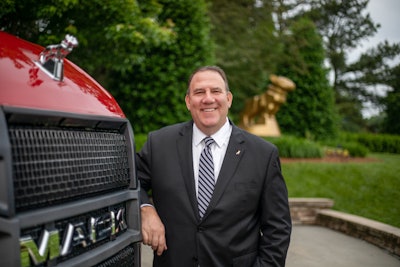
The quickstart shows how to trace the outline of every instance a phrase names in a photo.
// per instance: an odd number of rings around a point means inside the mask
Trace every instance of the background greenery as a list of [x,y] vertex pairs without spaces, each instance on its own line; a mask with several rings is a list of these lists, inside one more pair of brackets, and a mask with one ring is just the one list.
[[[96,0],[21,1],[9,0],[0,2],[0,29],[45,46],[49,44],[59,43],[67,33],[75,34],[79,41],[79,46],[68,57],[91,74],[116,97],[137,133],[146,133],[166,125],[188,119],[189,115],[184,104],[187,77],[198,66],[209,64],[218,64],[226,70],[234,96],[234,102],[230,116],[237,123],[246,98],[265,91],[269,82],[269,74],[283,75],[295,81],[297,89],[288,95],[288,101],[277,114],[283,132],[316,140],[334,138],[338,130],[380,132],[399,134],[400,122],[397,118],[399,91],[399,64],[394,61],[400,55],[400,45],[384,42],[360,56],[355,62],[347,62],[348,54],[364,40],[374,35],[379,29],[379,24],[373,21],[366,11],[368,0],[241,0],[237,1],[221,0],[112,0],[108,1]],[[361,112],[364,102],[371,102],[380,107],[383,112],[376,118],[364,119]],[[385,86],[391,89],[388,94],[381,94]]]
[[[68,57],[94,77],[113,94],[132,123],[138,147],[143,143],[148,132],[173,123],[190,119],[184,103],[187,78],[194,69],[202,65],[217,64],[225,69],[235,98],[230,117],[237,123],[246,98],[266,91],[270,74],[283,75],[293,80],[297,86],[296,90],[288,94],[288,101],[281,108],[277,115],[282,132],[291,136],[281,140],[275,140],[283,155],[294,157],[322,157],[326,147],[348,149],[352,155],[365,156],[367,151],[399,153],[400,65],[397,60],[400,54],[400,44],[383,42],[363,54],[354,62],[348,62],[348,54],[364,40],[374,35],[379,29],[379,24],[373,21],[366,11],[368,0],[195,0],[85,0],[49,0],[45,1],[27,0],[8,0],[0,2],[0,29],[44,46],[61,42],[67,32],[78,37],[79,45]],[[362,164],[334,164],[292,163],[282,165],[288,183],[290,196],[329,197],[334,199],[336,209],[375,219],[399,226],[399,209],[396,201],[399,197],[399,177],[398,155],[372,154],[382,161]],[[383,112],[368,120],[361,113],[364,102],[371,102]],[[383,94],[384,88],[389,88],[389,93]]]

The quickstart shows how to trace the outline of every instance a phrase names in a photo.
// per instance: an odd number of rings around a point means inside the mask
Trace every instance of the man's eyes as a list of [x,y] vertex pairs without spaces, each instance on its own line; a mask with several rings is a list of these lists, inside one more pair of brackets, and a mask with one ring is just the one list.
[[197,90],[193,92],[195,93],[193,94],[198,95],[203,94],[206,92],[203,90]]
[[214,93],[222,93],[222,89],[218,88],[214,88],[216,89],[212,89],[211,92]]
[[[222,90],[219,88],[215,88],[210,90],[212,94],[217,94],[222,93]],[[195,90],[194,93],[195,95],[199,95],[207,93],[206,92],[206,90]]]

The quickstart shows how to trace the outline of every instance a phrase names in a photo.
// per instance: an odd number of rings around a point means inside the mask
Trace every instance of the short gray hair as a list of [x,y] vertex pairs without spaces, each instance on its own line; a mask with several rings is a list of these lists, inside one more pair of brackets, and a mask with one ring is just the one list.
[[213,71],[218,73],[223,79],[225,84],[226,90],[228,92],[230,91],[227,78],[225,73],[224,70],[217,66],[202,66],[194,71],[189,78],[187,87],[187,91],[186,94],[188,95],[190,92],[190,84],[192,80],[194,75],[200,72],[207,71]]

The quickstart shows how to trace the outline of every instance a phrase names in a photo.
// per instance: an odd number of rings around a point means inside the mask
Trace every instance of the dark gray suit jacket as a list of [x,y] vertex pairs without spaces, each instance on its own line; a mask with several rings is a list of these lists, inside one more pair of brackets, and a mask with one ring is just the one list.
[[286,186],[281,171],[277,148],[273,145],[256,136],[252,135],[233,125],[233,129],[211,202],[204,217],[200,220],[198,213],[193,170],[192,149],[192,121],[166,127],[149,134],[147,142],[136,157],[139,177],[141,184],[141,203],[150,203],[146,193],[151,188],[155,207],[165,227],[168,250],[161,256],[155,255],[154,266],[182,267],[197,266],[207,267],[220,266],[284,266],[291,233],[291,221]]

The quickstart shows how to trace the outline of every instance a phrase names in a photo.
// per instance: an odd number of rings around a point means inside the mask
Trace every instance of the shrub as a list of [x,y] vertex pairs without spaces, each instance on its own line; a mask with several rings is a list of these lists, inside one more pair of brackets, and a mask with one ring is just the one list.
[[400,154],[400,136],[396,135],[383,134],[361,133],[346,133],[344,132],[340,134],[340,139],[346,142],[356,142],[364,146],[372,152],[385,153],[393,153]]
[[362,157],[366,157],[369,152],[368,148],[365,146],[357,142],[345,141],[328,141],[323,143],[325,144],[323,145],[329,146],[325,148],[325,154],[329,156],[331,156],[334,154],[338,156]]
[[297,138],[292,136],[281,136],[283,137],[275,138],[268,137],[264,138],[277,146],[279,150],[280,157],[295,158],[322,158],[324,154],[322,147],[318,144],[314,142],[304,139]]
[[350,154],[348,150],[340,147],[334,147],[336,148],[330,147],[325,147],[324,150],[325,156],[332,157],[339,157],[346,158],[350,156]]
[[345,142],[347,143],[343,143],[343,148],[349,151],[349,155],[352,157],[366,157],[369,151],[365,146],[355,142]]
[[145,142],[146,142],[147,138],[147,134],[135,134],[135,145],[136,151],[140,151]]

